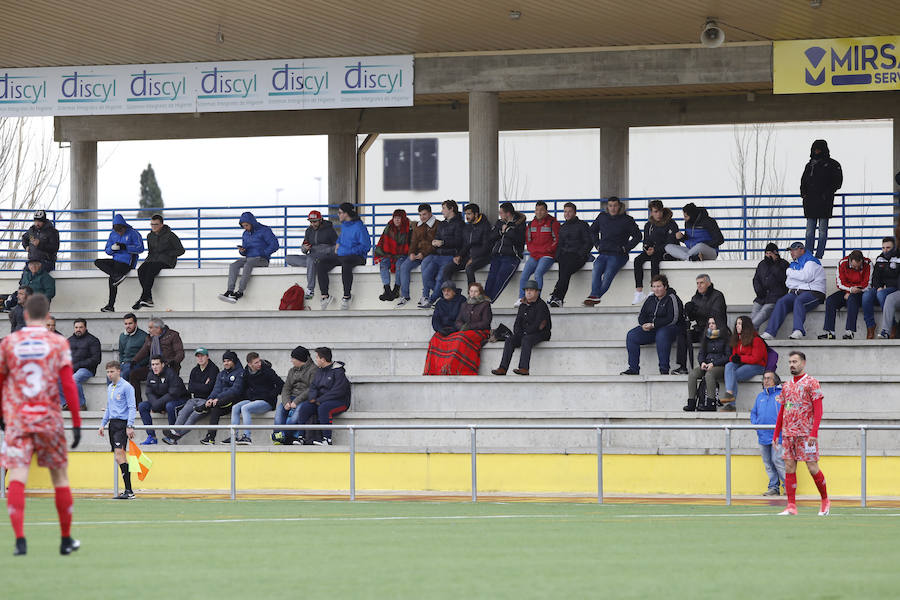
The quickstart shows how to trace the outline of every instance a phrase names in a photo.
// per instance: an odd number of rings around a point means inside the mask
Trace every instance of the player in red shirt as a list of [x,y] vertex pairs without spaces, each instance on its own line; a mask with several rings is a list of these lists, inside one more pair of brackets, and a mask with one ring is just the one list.
[[47,330],[45,324],[50,304],[43,294],[35,294],[27,300],[24,307],[26,327],[4,338],[0,345],[0,427],[5,433],[0,451],[0,464],[9,471],[8,510],[16,538],[14,555],[25,555],[27,550],[24,528],[25,488],[33,453],[37,456],[38,465],[49,468],[55,491],[55,501],[61,528],[60,554],[66,555],[78,549],[81,543],[71,537],[72,497],[68,482],[66,438],[59,398],[59,385],[61,381],[73,423],[73,449],[79,444],[81,423],[68,343],[64,338]]
[[795,496],[797,483],[796,472],[797,460],[805,462],[821,496],[821,507],[818,516],[827,516],[830,511],[830,500],[828,499],[825,478],[818,465],[819,457],[817,435],[823,412],[822,402],[823,398],[819,382],[804,372],[806,361],[805,353],[793,350],[789,356],[789,366],[793,378],[783,384],[781,393],[777,398],[781,404],[774,431],[774,440],[779,440],[779,434],[783,433],[783,447],[785,467],[785,483],[788,499],[787,508],[779,515],[797,515]]

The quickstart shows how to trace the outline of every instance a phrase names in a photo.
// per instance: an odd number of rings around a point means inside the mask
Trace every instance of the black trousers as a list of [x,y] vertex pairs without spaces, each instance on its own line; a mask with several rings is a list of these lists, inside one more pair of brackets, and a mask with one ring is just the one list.
[[489,255],[484,257],[480,257],[473,259],[471,264],[462,263],[458,265],[452,261],[444,266],[440,274],[440,278],[437,283],[440,285],[445,281],[452,281],[455,273],[464,269],[467,277],[467,286],[476,282],[476,271],[485,267],[490,264],[491,256]]
[[150,370],[148,366],[139,367],[135,366],[129,373],[128,378],[129,383],[133,386],[136,403],[136,405],[142,402],[141,382],[145,382]]
[[142,289],[141,300],[152,300],[152,289],[155,279],[162,269],[167,268],[163,263],[152,261],[150,262],[144,261],[138,269],[138,278]]
[[329,296],[329,274],[330,270],[339,265],[341,266],[343,293],[344,297],[349,297],[351,294],[353,279],[353,268],[365,264],[365,258],[358,255],[352,255],[338,256],[333,254],[320,257],[316,264],[316,272],[318,277],[319,287],[322,296]]
[[[221,402],[210,408],[209,415],[209,425],[218,425],[221,416],[224,414],[230,415],[235,402],[227,402],[223,403]],[[217,432],[217,430],[209,429],[206,436],[215,441]]]
[[551,294],[551,298],[555,298],[560,300],[564,300],[567,293],[572,275],[582,268],[587,261],[584,256],[571,253],[562,253],[557,257],[558,269],[558,280]]
[[635,287],[643,288],[643,267],[646,262],[650,261],[650,266],[651,277],[660,274],[660,265],[665,254],[663,250],[657,249],[652,256],[643,251],[634,259],[634,271]]
[[688,370],[693,369],[694,361],[693,353],[688,353],[689,346],[700,342],[703,332],[698,330],[688,328],[687,325],[680,325],[676,339],[677,343],[676,350],[676,363],[680,366],[687,368]]
[[117,288],[113,283],[123,275],[128,273],[131,269],[130,265],[111,259],[96,259],[94,262],[96,267],[105,273],[109,276],[108,281],[109,294],[108,305],[113,306],[115,302],[117,294]]
[[515,349],[521,347],[519,365],[519,369],[529,369],[531,355],[533,347],[539,343],[550,339],[550,330],[544,330],[534,334],[529,334],[515,333],[505,340],[503,353],[501,361],[500,368],[504,369],[508,369]]

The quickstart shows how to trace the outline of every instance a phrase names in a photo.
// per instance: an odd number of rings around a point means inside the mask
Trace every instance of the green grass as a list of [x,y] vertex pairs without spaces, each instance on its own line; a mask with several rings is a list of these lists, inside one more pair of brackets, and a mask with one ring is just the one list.
[[13,558],[10,523],[0,524],[0,598],[159,598],[332,599],[345,598],[729,598],[894,598],[898,595],[896,568],[900,554],[900,511],[836,507],[829,518],[818,518],[813,507],[801,507],[800,517],[775,517],[772,507],[534,503],[365,502],[281,500],[208,500],[140,499],[130,502],[76,499],[74,533],[82,542],[82,549],[68,558],[59,556],[56,514],[51,499],[27,500],[28,556]]

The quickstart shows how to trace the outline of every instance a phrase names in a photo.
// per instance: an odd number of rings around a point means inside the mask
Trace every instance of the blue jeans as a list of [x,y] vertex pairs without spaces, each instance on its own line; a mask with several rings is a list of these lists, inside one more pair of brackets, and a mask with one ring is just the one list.
[[628,262],[628,255],[619,255],[600,253],[594,261],[593,265],[590,297],[600,298],[608,291],[617,272]]
[[[291,425],[295,425],[299,423],[300,412],[298,407],[289,410],[284,407],[284,403],[282,402],[277,405],[274,423],[276,425],[280,425],[284,424]],[[305,432],[294,430],[288,430],[286,431],[281,431],[285,438],[286,439],[296,439]]]
[[423,297],[427,297],[432,304],[440,297],[441,293],[440,287],[443,282],[437,281],[437,278],[444,266],[453,260],[453,256],[445,256],[430,254],[423,261],[422,265]]
[[540,290],[543,288],[543,276],[550,268],[556,260],[552,257],[544,257],[537,259],[529,256],[526,260],[520,279],[519,298],[525,298],[524,286],[532,276],[538,285]]
[[822,303],[821,296],[810,291],[803,291],[799,294],[789,293],[779,299],[775,306],[773,313],[769,321],[766,332],[773,336],[777,335],[779,329],[786,319],[787,315],[792,312],[793,314],[793,329],[806,333],[804,328],[806,313]]
[[813,246],[815,239],[815,233],[816,227],[818,224],[819,234],[818,243],[815,250],[815,257],[820,259],[824,256],[825,248],[827,242],[828,226],[829,218],[807,218],[807,225],[805,243],[805,249],[810,252],[813,252]]
[[839,290],[827,297],[825,304],[826,315],[825,313],[824,331],[835,332],[836,312],[845,305],[847,309],[846,330],[856,332],[857,317],[862,300],[862,294],[850,294],[848,298],[844,298],[845,291]]
[[74,373],[73,378],[76,384],[78,394],[80,409],[85,411],[86,407],[86,401],[83,387],[83,383],[94,376],[87,368],[80,368]]
[[677,334],[677,325],[670,325],[661,328],[645,331],[639,326],[630,330],[626,337],[626,345],[628,356],[629,369],[638,373],[640,369],[640,349],[642,345],[656,344],[660,372],[668,375],[670,368],[670,360],[671,348]]
[[423,260],[411,260],[407,257],[405,261],[396,268],[396,279],[399,283],[401,288],[401,296],[405,298],[410,298],[410,289],[411,271],[416,267],[422,264]]
[[[265,413],[271,410],[271,406],[266,400],[243,400],[232,406],[231,419],[231,424],[236,425],[240,423],[247,425],[252,425],[252,415]],[[243,434],[250,438],[250,430],[244,430]]]
[[485,284],[485,295],[493,302],[500,296],[518,267],[520,260],[515,256],[499,255],[495,255],[491,258],[489,272]]
[[863,292],[862,299],[862,308],[865,323],[867,327],[875,327],[876,323],[874,315],[874,305],[877,300],[878,305],[883,307],[885,299],[888,295],[896,291],[898,288],[890,287],[879,290],[873,288],[869,288]]
[[[380,268],[380,274],[383,285],[390,286],[391,280],[391,269],[390,271],[391,262],[390,257],[383,257],[379,264]],[[395,262],[395,283],[400,284],[400,274],[403,263],[409,260],[408,255],[404,255],[397,258]]]
[[765,469],[769,478],[768,489],[777,489],[784,483],[785,469],[782,452],[774,443],[772,444],[760,444],[760,451]]
[[741,381],[747,381],[753,377],[764,373],[765,367],[761,365],[745,364],[738,365],[729,361],[725,366],[725,385],[726,391],[731,393],[737,398],[737,383]]

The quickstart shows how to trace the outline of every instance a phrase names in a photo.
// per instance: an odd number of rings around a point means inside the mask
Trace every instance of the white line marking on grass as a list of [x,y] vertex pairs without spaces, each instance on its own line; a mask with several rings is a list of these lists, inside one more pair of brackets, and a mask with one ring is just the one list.
[[[662,514],[640,515],[608,515],[612,518],[627,519],[674,518],[728,518],[781,516],[775,511],[764,513],[704,514]],[[832,513],[828,516],[835,517],[900,517],[900,513]],[[814,508],[806,513],[801,512],[800,514],[812,515],[817,512]]]
[[[577,515],[483,515],[461,516],[401,516],[379,517],[299,517],[265,518],[202,519],[170,520],[124,520],[102,521],[76,521],[71,524],[80,526],[95,525],[137,525],[160,524],[216,524],[239,523],[292,522],[305,522],[338,521],[342,522],[371,521],[457,520],[510,519],[550,519],[573,518]],[[29,526],[59,526],[57,521],[28,523]]]

